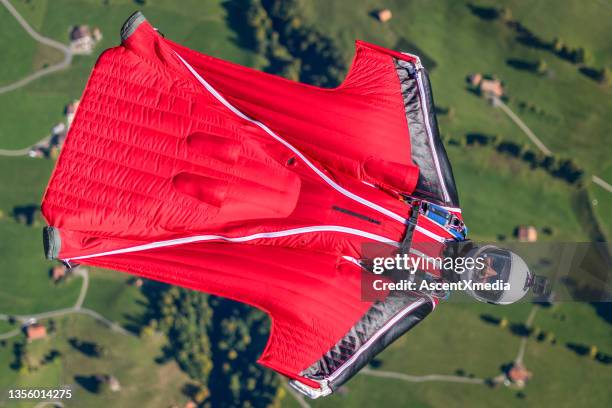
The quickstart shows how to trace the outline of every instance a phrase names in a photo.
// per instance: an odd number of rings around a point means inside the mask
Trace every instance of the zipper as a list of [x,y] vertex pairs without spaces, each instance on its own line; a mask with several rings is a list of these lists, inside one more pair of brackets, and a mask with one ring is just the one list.
[[423,68],[419,57],[411,54],[407,54],[415,59],[414,66],[415,64],[415,77],[417,81],[418,89],[421,102],[421,111],[423,115],[426,129],[433,155],[434,162],[436,169],[436,171],[440,181],[445,202],[450,202],[450,198],[441,170],[436,148],[433,137],[433,134],[429,120],[429,112],[427,104],[427,100],[423,82],[422,74]]
[[303,154],[298,149],[278,135],[265,124],[255,119],[248,116],[233,105],[210,84],[186,61],[178,54],[178,53],[174,52],[176,56],[200,84],[215,98],[238,117],[251,123],[258,127],[274,139],[279,142],[294,153],[310,168],[322,179],[330,186],[340,193],[349,198],[378,212],[386,215],[403,224],[406,224],[407,220],[403,217],[384,207],[355,194],[338,184],[316,166]]
[[406,315],[425,302],[425,298],[421,298],[420,300],[412,304],[397,314],[384,325],[354,354],[338,369],[328,377],[325,379],[328,383],[332,382],[347,369],[348,369],[357,358],[370,348],[375,341],[385,333],[387,332],[390,327],[394,325]]

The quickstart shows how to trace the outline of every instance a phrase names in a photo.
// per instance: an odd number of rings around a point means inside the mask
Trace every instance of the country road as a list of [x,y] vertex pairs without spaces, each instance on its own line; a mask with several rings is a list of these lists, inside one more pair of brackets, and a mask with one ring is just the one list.
[[[22,87],[35,80],[43,76],[68,68],[72,60],[73,54],[68,46],[50,38],[42,36],[34,30],[12,5],[9,0],[0,0],[0,1],[8,10],[24,29],[32,38],[40,43],[59,50],[64,54],[64,59],[59,63],[42,69],[11,84],[0,87],[0,94],[6,93]],[[552,153],[524,122],[499,98],[494,98],[494,106],[500,107],[512,121],[516,123],[519,127],[538,148],[542,152],[547,155],[551,155]],[[12,150],[4,149],[0,149],[0,156],[23,156],[27,155],[33,145],[20,149]],[[592,181],[609,192],[612,192],[612,186],[604,180],[597,176],[593,175]],[[44,139],[38,142],[39,143],[45,140]]]
[[403,373],[368,369],[370,368],[365,368],[360,371],[360,374],[376,377],[397,379],[412,382],[427,382],[431,381],[452,382],[470,384],[485,384],[485,379],[448,375],[434,374],[419,376],[405,374]]
[[26,156],[29,152],[31,149],[33,145],[22,149],[11,150],[9,149],[0,149],[0,156],[15,157],[22,156]]
[[8,0],[0,0],[0,1],[8,10],[29,35],[36,41],[40,43],[56,49],[64,54],[64,59],[60,62],[54,65],[43,68],[11,84],[0,86],[0,94],[12,91],[24,86],[33,81],[43,76],[59,71],[63,70],[69,67],[73,56],[69,47],[55,40],[43,36],[36,32],[19,13]]
[[[397,372],[379,370],[375,370],[368,368],[363,368],[359,374],[375,377],[395,379],[404,381],[417,383],[434,381],[437,382],[451,382],[469,384],[487,384],[487,380],[480,378],[473,378],[460,376],[450,375],[433,374],[418,376]],[[513,364],[522,364],[527,344],[528,338],[524,336],[521,340],[518,352]],[[525,323],[526,327],[532,327],[537,311],[537,306],[534,305],[530,311]],[[502,376],[496,378],[506,378]],[[297,402],[301,405],[300,401]]]
[[593,176],[592,178],[593,182],[599,185],[599,186],[612,193],[612,185],[611,185],[602,179],[597,176]]
[[20,334],[21,333],[21,329],[18,328],[7,332],[0,334],[0,340],[6,340],[10,338],[14,337]]
[[540,151],[546,155],[551,155],[552,153],[543,143],[531,130],[500,98],[495,97],[493,100],[494,106],[500,107],[509,117],[528,137],[538,148]]
[[[518,353],[515,359],[515,364],[522,364],[523,362],[525,352],[528,339],[528,337],[522,337]],[[531,328],[537,312],[537,306],[534,305],[531,310],[525,323],[526,328]]]
[[37,142],[31,145],[21,149],[0,149],[0,156],[13,157],[24,156],[28,155],[31,149],[37,145],[46,143],[52,136],[46,136]]
[[[41,320],[59,317],[71,314],[80,314],[90,316],[114,331],[124,335],[135,336],[135,334],[126,330],[118,324],[107,319],[97,312],[93,310],[85,308],[78,308],[73,307],[71,308],[61,309],[30,315],[12,315],[0,314],[0,320],[9,320],[9,318],[13,318],[23,324],[29,320]],[[0,340],[4,340],[15,336],[21,334],[21,329],[15,329],[0,335]]]
[[[118,324],[109,320],[96,311],[81,307],[84,301],[89,287],[89,275],[87,269],[81,268],[77,268],[74,272],[75,275],[81,277],[83,281],[79,295],[73,307],[26,315],[18,315],[0,314],[0,320],[5,320],[14,319],[22,324],[32,320],[41,320],[63,316],[71,314],[80,314],[90,316],[108,327],[112,330],[121,334],[126,335],[134,336],[134,334],[126,330]],[[17,328],[5,333],[0,334],[0,340],[4,340],[21,334],[21,329]]]
[[[493,97],[493,106],[498,107],[515,123],[536,146],[540,151],[546,155],[552,155],[551,151],[517,115],[498,97]],[[607,191],[612,193],[612,187],[609,183],[597,176],[593,174],[592,179],[593,182]]]
[[[19,80],[8,85],[0,86],[0,94],[6,93],[18,89],[43,76],[68,68],[71,63],[73,55],[69,47],[55,40],[43,36],[36,32],[19,13],[8,0],[0,0],[1,2],[29,35],[36,41],[40,43],[56,49],[64,54],[64,59],[59,63],[42,69]],[[20,149],[0,149],[0,156],[14,157],[27,155],[32,147],[49,139],[52,136],[47,136],[34,144]]]
[[[381,378],[394,379],[410,382],[420,383],[433,381],[436,382],[451,382],[467,384],[479,384],[481,385],[486,383],[485,379],[464,377],[450,375],[434,374],[419,376],[411,375],[399,372],[395,372],[370,369],[371,368],[364,368],[359,371],[358,375],[363,375]],[[292,387],[288,385],[286,381],[282,381],[283,385],[295,400],[301,408],[310,408],[311,406],[303,395],[295,391]]]
[[81,309],[83,303],[88,290],[89,284],[89,274],[87,269],[79,267],[75,269],[75,275],[79,276],[83,278],[83,283],[77,300],[73,309]]

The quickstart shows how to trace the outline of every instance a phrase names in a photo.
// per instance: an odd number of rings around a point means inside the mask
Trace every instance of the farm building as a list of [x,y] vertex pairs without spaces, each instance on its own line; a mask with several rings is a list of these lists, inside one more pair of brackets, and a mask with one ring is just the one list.
[[537,241],[538,237],[537,229],[533,226],[522,225],[517,227],[516,236],[520,242],[533,242]]
[[96,43],[102,39],[102,33],[97,27],[92,30],[91,31],[88,25],[79,25],[72,28],[69,35],[71,51],[75,54],[91,54]]
[[45,326],[41,324],[37,323],[32,323],[25,328],[25,332],[27,340],[30,341],[41,339],[45,338],[47,335],[47,331]]

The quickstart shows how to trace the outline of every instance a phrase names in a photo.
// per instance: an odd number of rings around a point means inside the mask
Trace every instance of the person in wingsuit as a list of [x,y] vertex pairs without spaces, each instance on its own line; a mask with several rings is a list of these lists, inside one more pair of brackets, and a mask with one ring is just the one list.
[[[418,57],[357,41],[354,61],[343,83],[335,89],[318,88],[260,72],[190,50],[161,36],[139,12],[123,24],[120,45],[105,51],[95,64],[43,199],[42,211],[48,224],[43,235],[47,258],[118,270],[244,302],[267,312],[272,320],[270,339],[258,362],[291,378],[293,387],[313,398],[335,391],[384,348],[427,316],[439,302],[437,297],[421,292],[386,292],[378,300],[364,300],[361,291],[366,246],[375,245],[436,257],[450,242],[467,242],[451,167],[439,137],[428,76]],[[523,264],[502,249],[484,248],[505,273],[527,281],[529,275]],[[483,293],[474,295],[481,300],[497,302]],[[505,300],[524,295],[522,289]]]

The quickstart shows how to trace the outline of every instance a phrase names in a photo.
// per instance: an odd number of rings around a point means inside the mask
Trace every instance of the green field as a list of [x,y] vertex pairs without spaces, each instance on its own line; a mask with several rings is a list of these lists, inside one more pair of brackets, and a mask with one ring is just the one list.
[[[455,113],[439,116],[441,131],[448,139],[460,139],[469,133],[494,134],[529,145],[528,139],[508,117],[466,89],[465,76],[474,72],[494,74],[503,80],[510,97],[509,105],[552,151],[564,156],[573,156],[587,172],[611,181],[612,147],[608,141],[612,126],[608,120],[612,106],[611,89],[603,87],[580,73],[575,66],[546,51],[526,47],[516,41],[516,35],[500,22],[482,20],[471,12],[465,1],[425,1],[395,2],[357,1],[350,4],[318,0],[307,4],[308,22],[342,43],[349,62],[355,38],[391,47],[401,42],[414,44],[436,63],[431,78],[437,104]],[[349,392],[312,405],[324,406],[554,406],[609,405],[612,400],[606,385],[612,380],[608,367],[577,354],[565,346],[567,342],[595,345],[604,351],[612,349],[612,329],[593,307],[585,304],[563,303],[538,312],[533,325],[556,334],[559,342],[554,346],[529,340],[524,362],[534,373],[534,379],[525,390],[526,399],[520,399],[510,389],[491,389],[485,386],[444,383],[408,383],[397,380],[359,376],[346,386]],[[501,235],[511,238],[514,227],[519,224],[554,227],[554,236],[541,238],[557,241],[586,241],[590,239],[583,214],[576,213],[575,204],[579,191],[539,170],[533,171],[519,160],[501,156],[489,148],[448,146],[448,151],[455,173],[465,218],[474,239],[496,239]],[[527,304],[504,307],[453,304],[443,306],[418,327],[384,352],[380,369],[415,375],[452,374],[459,368],[478,377],[495,376],[501,365],[513,361],[519,346],[519,338],[481,321],[478,316],[483,313],[506,317],[512,322],[524,321],[528,313]],[[515,18],[544,38],[562,37],[568,44],[585,46],[593,55],[592,65],[609,66],[612,60],[609,24],[610,10],[602,3],[564,2],[563,8],[553,1],[529,2],[488,2],[476,3],[483,6],[508,5]],[[590,184],[587,192],[598,202],[592,209],[601,229],[609,236],[611,230],[612,196],[599,186]],[[511,67],[506,62],[509,58],[528,60],[545,59],[550,75],[543,77]],[[367,13],[381,7],[390,7],[394,19],[382,25]],[[529,102],[542,108],[546,115],[520,111],[519,102]]]
[[[591,199],[596,201],[591,203],[595,215],[599,223],[607,237],[608,243],[612,238],[612,217],[609,215],[612,214],[612,194],[606,191],[599,186],[593,183],[589,189],[589,194]],[[612,165],[599,174],[601,178],[608,181],[612,179]]]
[[[572,156],[587,170],[586,189],[594,218],[607,238],[612,236],[612,195],[588,180],[593,173],[612,183],[612,148],[609,142],[612,87],[601,86],[580,73],[577,67],[549,52],[520,44],[511,30],[498,21],[486,21],[473,14],[465,1],[342,1],[302,1],[303,21],[337,41],[349,66],[355,38],[394,48],[397,43],[414,44],[436,63],[431,76],[437,104],[454,112],[438,117],[444,138],[459,140],[469,133],[494,134],[529,145],[528,139],[508,117],[466,89],[465,76],[473,71],[494,74],[503,79],[510,97],[509,105],[550,149],[563,156]],[[437,382],[415,383],[358,374],[337,396],[309,403],[314,407],[410,406],[415,407],[468,406],[611,406],[612,400],[608,387],[612,380],[610,368],[568,349],[567,343],[594,345],[612,355],[612,325],[590,304],[561,303],[538,311],[533,325],[556,334],[557,345],[528,339],[525,362],[535,376],[525,389],[526,399],[519,399],[515,390],[478,385]],[[0,387],[49,387],[75,382],[75,376],[111,373],[121,381],[122,392],[95,394],[75,384],[75,398],[65,405],[78,407],[127,406],[167,407],[187,400],[181,390],[189,378],[172,362],[158,365],[154,359],[162,355],[163,339],[157,335],[144,339],[118,334],[87,316],[73,315],[55,319],[57,331],[51,338],[30,344],[27,349],[36,358],[55,348],[63,354],[60,360],[27,374],[10,368],[14,343],[22,341],[22,334],[0,343]],[[521,223],[553,228],[553,235],[540,238],[555,241],[589,241],[592,219],[575,208],[582,191],[540,170],[532,170],[523,161],[496,153],[490,147],[464,147],[453,145],[447,148],[455,173],[465,217],[473,239],[485,240],[511,239],[514,228]],[[0,149],[24,148],[46,136],[53,125],[63,119],[64,104],[79,96],[99,52],[118,43],[121,24],[138,6],[131,0],[65,0],[10,0],[29,23],[42,34],[66,43],[70,25],[87,24],[100,27],[105,37],[92,56],[76,56],[70,68],[34,82],[14,92],[0,95]],[[441,374],[455,375],[458,369],[479,378],[492,377],[516,357],[521,338],[480,318],[484,314],[507,318],[511,324],[524,322],[533,306],[526,304],[503,307],[475,304],[451,303],[442,305],[416,329],[393,344],[380,357],[380,370],[416,375]],[[38,205],[54,163],[50,160],[0,157],[0,314],[30,314],[73,306],[82,284],[81,277],[56,285],[47,277],[51,264],[43,259],[40,230],[44,222],[36,213],[30,226],[12,216],[16,208]],[[229,27],[225,0],[149,0],[142,8],[149,21],[171,39],[199,51],[249,66],[260,65],[261,56],[239,47],[240,34]],[[612,13],[606,2],[567,1],[561,6],[550,0],[535,3],[525,0],[505,2],[517,19],[545,39],[561,36],[571,46],[585,46],[592,56],[592,66],[612,66],[611,32],[608,22]],[[83,306],[129,329],[136,327],[145,310],[145,298],[125,274],[94,269],[90,271],[90,287]],[[6,63],[0,65],[0,85],[7,84],[61,58],[57,52],[37,45],[0,5],[0,49]],[[89,357],[69,346],[71,336],[101,344],[109,352],[100,358]],[[546,60],[550,74],[541,76],[507,65],[507,59]],[[393,19],[384,25],[368,15],[381,6],[393,10]],[[538,105],[546,114],[520,111],[520,101]],[[0,319],[0,335],[18,327]],[[299,406],[288,393],[282,406]],[[477,5],[488,6],[502,3],[487,1]]]
[[[604,325],[587,325],[585,321],[592,323],[592,309],[586,305],[562,304],[550,309],[539,309],[534,324],[545,330],[552,330],[557,336],[557,344],[553,345],[529,340],[524,361],[534,374],[533,382],[524,390],[527,399],[516,398],[517,391],[503,387],[494,389],[484,385],[427,382],[423,383],[407,383],[398,379],[375,378],[362,374],[346,385],[345,393],[317,403],[312,406],[402,406],[406,404],[419,407],[450,406],[556,406],[563,407],[580,406],[585,403],[595,406],[605,406],[611,401],[606,385],[612,380],[612,374],[608,368],[583,356],[578,356],[564,345],[568,342],[584,342],[610,348],[610,329]],[[489,378],[499,374],[502,365],[513,361],[519,347],[520,338],[504,329],[483,322],[478,315],[485,314],[508,318],[511,323],[525,321],[530,305],[515,306],[510,308],[453,304],[441,306],[416,329],[396,342],[381,354],[382,363],[378,369],[414,375],[441,374],[455,375],[458,369],[479,378]],[[561,322],[556,316],[563,313],[569,317]],[[457,324],[463,326],[462,330],[455,329]],[[571,385],[583,384],[580,388]]]
[[[14,361],[13,344],[22,341],[23,334],[5,341],[0,346],[0,388],[17,387],[55,387],[59,384],[75,384],[75,376],[111,372],[123,383],[120,394],[93,394],[76,384],[74,398],[65,406],[158,406],[183,405],[187,399],[182,390],[188,379],[173,362],[161,365],[155,363],[155,358],[161,356],[164,340],[158,336],[143,340],[115,333],[87,316],[70,316],[56,319],[57,333],[47,340],[32,343],[29,348],[32,355],[39,357],[53,348],[62,352],[61,360],[28,374],[20,373],[8,367]],[[51,1],[37,0],[33,2],[13,1],[15,6],[35,29],[44,35],[67,43],[69,26],[76,24],[88,24],[101,27],[105,37],[93,56],[77,56],[69,69],[34,82],[21,89],[0,96],[0,149],[23,148],[43,138],[54,124],[63,120],[63,109],[67,102],[79,97],[98,53],[118,43],[120,25],[136,8],[132,1],[115,1],[105,8],[100,1]],[[2,266],[0,294],[0,314],[30,314],[74,306],[83,280],[77,277],[55,286],[48,277],[48,271],[52,264],[44,260],[41,243],[42,221],[37,213],[29,226],[13,218],[14,208],[38,204],[54,163],[47,160],[1,157],[0,162],[0,256]],[[251,54],[232,44],[233,33],[225,26],[223,8],[218,2],[180,4],[168,0],[145,8],[145,13],[166,29],[165,33],[186,44],[243,64],[250,64]],[[145,299],[137,288],[127,284],[128,276],[120,273],[90,269],[90,287],[83,306],[99,312],[105,317],[126,327],[136,329],[145,306]],[[45,63],[50,64],[58,59],[53,50],[36,44],[17,24],[4,8],[0,6],[0,46],[4,56],[17,62],[0,65],[0,84],[4,85],[26,76]],[[72,336],[101,344],[111,352],[100,359],[91,358],[72,349],[67,340]],[[0,319],[0,335],[19,327]],[[6,404],[4,392],[0,397],[0,406]],[[31,406],[31,403],[17,404],[11,403],[7,406]],[[197,4],[198,14],[189,12]]]
[[41,249],[41,234],[42,222],[38,212],[29,226],[15,220],[12,215],[14,207],[35,206],[40,202],[47,178],[50,173],[53,163],[45,160],[34,160],[27,158],[0,158],[0,185],[3,192],[0,196],[0,210],[4,216],[0,219],[0,257],[2,261],[2,285],[0,285],[0,313],[13,314],[30,314],[72,306],[76,300],[81,284],[78,278],[56,285],[51,282],[48,273],[52,265],[44,259],[44,255]]
[[542,170],[531,170],[528,165],[517,159],[504,156],[484,148],[474,147],[459,147],[451,146],[448,151],[455,173],[467,224],[470,228],[473,239],[496,241],[501,234],[512,240],[514,227],[521,224],[533,225],[539,228],[546,227],[553,227],[555,233],[549,237],[541,234],[543,239],[565,242],[578,241],[588,241],[588,237],[582,228],[572,208],[572,198],[576,193],[576,189],[559,180],[553,178]]
[[[161,354],[161,348],[164,343],[163,338],[156,336],[145,340],[114,333],[85,316],[72,316],[56,320],[56,333],[47,339],[35,341],[27,345],[28,354],[32,360],[36,361],[51,350],[57,350],[63,355],[52,363],[41,366],[31,373],[19,373],[7,367],[13,360],[13,339],[0,348],[0,364],[3,368],[0,383],[1,389],[24,387],[52,388],[75,384],[75,376],[86,377],[97,374],[112,374],[119,380],[122,388],[118,394],[108,391],[94,393],[79,385],[73,387],[73,399],[63,401],[67,407],[148,406],[166,407],[175,404],[184,404],[187,399],[182,393],[181,389],[188,380],[187,376],[181,372],[174,362],[158,364],[153,359]],[[73,337],[83,341],[96,343],[105,350],[101,357],[93,357],[74,349],[68,340]],[[21,404],[11,403],[6,406],[31,407],[31,401]],[[6,401],[6,395],[0,395],[0,405]]]
[[[436,62],[436,67],[430,75],[437,103],[446,108],[453,107],[455,111],[454,120],[442,121],[442,132],[450,136],[459,136],[471,132],[491,133],[518,140],[529,141],[501,111],[490,108],[485,101],[466,91],[466,75],[475,72],[494,74],[504,81],[512,102],[519,101],[533,102],[557,120],[552,122],[544,117],[533,115],[522,118],[552,151],[567,156],[577,156],[581,165],[593,172],[601,172],[611,165],[612,147],[608,142],[612,126],[608,119],[612,106],[612,88],[601,86],[578,72],[577,67],[545,51],[527,47],[516,41],[516,35],[500,22],[483,20],[472,13],[468,7],[469,1],[430,1],[424,0],[385,2],[370,1],[338,2],[316,0],[305,4],[310,22],[331,37],[340,41],[349,59],[352,52],[354,39],[361,39],[392,48],[402,39],[414,44]],[[607,22],[610,16],[609,7],[604,3],[590,2],[587,7],[578,2],[569,2],[573,7],[559,6],[553,1],[540,1],[537,8],[529,1],[500,2],[488,1],[474,4],[485,6],[507,5],[518,20],[542,37],[551,39],[558,35],[573,46],[584,45],[594,56],[593,64],[599,66],[610,65],[612,58],[610,51],[610,30]],[[545,59],[552,74],[543,77],[511,67],[506,61],[511,58],[528,60]],[[386,24],[381,24],[368,13],[380,7],[389,7],[393,12],[393,19]],[[581,19],[576,19],[575,8],[580,8]],[[554,10],[554,17],[547,13],[537,10]]]
[[[62,120],[63,110],[67,103],[80,96],[98,54],[105,49],[117,45],[119,41],[119,31],[124,21],[138,8],[132,0],[112,1],[104,7],[101,0],[78,1],[72,0],[37,0],[31,2],[11,1],[32,27],[44,35],[64,43],[68,43],[68,28],[74,25],[85,24],[100,27],[104,37],[93,56],[76,56],[70,68],[30,84],[16,91],[0,95],[0,146],[7,149],[26,147],[47,135],[54,124]],[[154,2],[142,8],[148,18],[170,38],[195,49],[250,66],[253,57],[248,51],[240,50],[232,41],[234,35],[225,24],[225,11],[219,2],[213,1],[200,2],[195,0],[176,2],[167,0]],[[8,41],[0,42],[0,48],[19,49],[20,63],[16,68],[11,64],[0,65],[0,86],[20,77],[14,71],[28,73],[32,70],[27,61],[33,59],[36,47],[34,42],[15,22],[2,6],[0,17],[13,27],[16,33]]]
[[[21,78],[42,66],[38,61],[38,54],[42,52],[44,47],[39,47],[37,43],[33,41],[10,14],[6,8],[2,7],[0,10],[0,19],[3,23],[0,27],[0,47],[3,51],[3,60],[12,62],[2,64],[2,69],[0,69],[0,84],[11,82]],[[46,62],[54,62],[53,54]],[[19,44],[22,46],[16,47],[12,44]]]
[[146,299],[136,287],[129,282],[130,276],[122,273],[94,268],[89,271],[91,290],[86,298],[83,306],[90,309],[98,311],[105,317],[110,320],[119,323],[128,328],[139,325],[139,319],[143,314],[145,310]]

